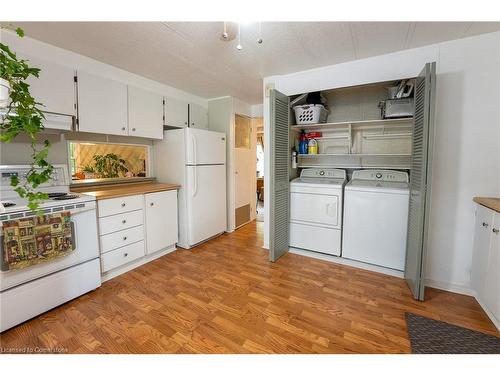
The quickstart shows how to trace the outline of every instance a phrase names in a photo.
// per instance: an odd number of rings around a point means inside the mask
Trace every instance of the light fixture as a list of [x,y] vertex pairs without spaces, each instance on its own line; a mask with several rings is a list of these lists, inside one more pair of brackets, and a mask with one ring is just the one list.
[[241,44],[241,26],[239,22],[238,25],[238,43],[236,47],[237,50],[242,50],[243,48]]
[[[241,26],[250,26],[254,24],[254,22],[223,22],[223,30],[220,36],[220,40],[228,42],[233,40],[237,38],[237,42],[236,49],[240,51],[244,48],[241,41],[241,31],[242,33]],[[257,44],[261,45],[263,43],[261,22],[258,22],[258,37],[256,40]]]

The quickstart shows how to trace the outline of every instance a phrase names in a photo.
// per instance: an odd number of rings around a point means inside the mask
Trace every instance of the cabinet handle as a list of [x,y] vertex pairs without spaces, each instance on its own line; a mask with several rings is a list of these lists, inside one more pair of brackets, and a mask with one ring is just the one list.
[[498,234],[500,231],[498,228],[494,228],[492,229],[493,233]]
[[125,207],[126,205],[127,204],[123,203],[122,202],[121,207]]
[[484,227],[486,228],[490,225],[484,222],[482,224],[483,228]]
[[126,127],[122,127],[122,129],[120,130],[125,131],[126,129]]
[[193,127],[195,124],[193,121],[192,123]]
[[128,255],[128,253],[124,253],[124,257],[127,257]]
[[123,236],[123,240],[126,241],[127,239],[126,235],[124,238]]
[[186,122],[183,124],[187,125],[189,123]]
[[136,131],[136,128],[132,128],[132,131]]
[[154,203],[152,202],[151,201],[150,206],[154,206]]
[[126,222],[126,220],[122,220],[122,224],[125,224]]

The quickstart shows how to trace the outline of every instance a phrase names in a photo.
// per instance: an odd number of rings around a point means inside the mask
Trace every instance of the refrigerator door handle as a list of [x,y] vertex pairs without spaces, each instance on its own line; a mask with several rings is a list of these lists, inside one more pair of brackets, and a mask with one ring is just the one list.
[[197,167],[193,167],[192,170],[193,168],[193,190],[192,195],[193,197],[196,196],[197,192]]
[[192,133],[191,136],[192,145],[193,155],[193,164],[196,165],[197,163],[197,145],[196,138]]

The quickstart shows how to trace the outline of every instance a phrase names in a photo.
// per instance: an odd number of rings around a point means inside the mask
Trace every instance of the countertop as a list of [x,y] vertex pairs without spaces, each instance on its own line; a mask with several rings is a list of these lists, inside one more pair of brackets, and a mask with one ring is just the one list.
[[94,196],[97,200],[141,194],[149,193],[179,189],[180,185],[153,182],[155,183],[138,183],[116,184],[104,186],[96,186],[88,187],[82,186],[76,187],[72,187],[71,191]]
[[500,212],[500,198],[486,197],[475,197],[474,196],[473,201],[481,205],[493,210],[497,212]]

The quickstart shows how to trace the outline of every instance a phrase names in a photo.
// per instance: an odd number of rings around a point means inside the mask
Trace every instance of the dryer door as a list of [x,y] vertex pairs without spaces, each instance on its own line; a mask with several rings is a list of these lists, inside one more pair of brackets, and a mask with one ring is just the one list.
[[341,224],[341,198],[339,194],[332,194],[316,192],[291,192],[290,217],[291,221],[305,224],[326,226],[332,228],[340,228]]

